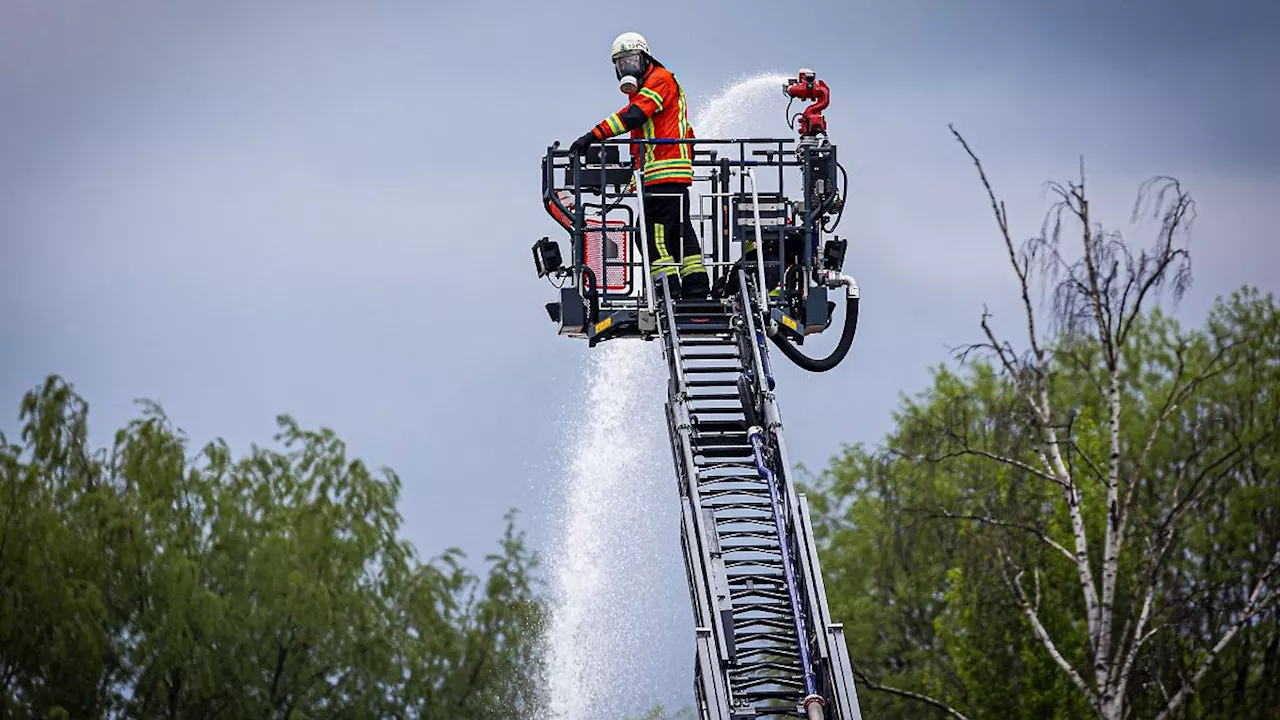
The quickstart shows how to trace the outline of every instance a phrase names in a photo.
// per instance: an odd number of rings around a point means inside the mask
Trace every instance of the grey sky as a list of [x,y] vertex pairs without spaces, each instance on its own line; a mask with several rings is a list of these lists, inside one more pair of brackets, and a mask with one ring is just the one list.
[[[506,508],[517,505],[535,541],[546,539],[545,494],[556,478],[556,431],[578,399],[585,346],[556,336],[541,307],[553,294],[532,272],[528,246],[555,228],[539,207],[538,161],[550,141],[572,139],[622,104],[607,60],[608,43],[618,31],[638,29],[683,82],[695,109],[738,76],[813,66],[833,87],[829,123],[854,189],[840,232],[852,238],[848,267],[863,288],[863,320],[850,360],[823,376],[782,368],[779,387],[793,459],[817,469],[847,440],[874,443],[889,429],[899,393],[919,390],[948,347],[976,338],[982,302],[1013,332],[1015,289],[980,184],[945,125],[953,121],[980,153],[1021,237],[1035,233],[1047,204],[1041,182],[1074,178],[1081,153],[1102,219],[1147,243],[1126,221],[1138,182],[1155,173],[1180,177],[1200,203],[1192,247],[1197,279],[1182,316],[1197,323],[1214,297],[1247,282],[1275,291],[1280,257],[1272,219],[1280,191],[1279,10],[1268,2],[809,2],[802,9],[762,2],[648,3],[641,8],[584,2],[532,3],[102,3],[11,0],[0,6],[0,358],[0,428],[11,431],[19,394],[52,371],[66,375],[91,402],[95,430],[103,434],[133,414],[132,398],[155,398],[198,441],[224,435],[238,450],[269,438],[277,412],[336,429],[362,457],[402,473],[407,536],[428,556],[457,544],[477,559],[494,546]],[[688,685],[679,666],[661,684],[667,703],[679,704]],[[755,125],[785,136],[781,102]]]

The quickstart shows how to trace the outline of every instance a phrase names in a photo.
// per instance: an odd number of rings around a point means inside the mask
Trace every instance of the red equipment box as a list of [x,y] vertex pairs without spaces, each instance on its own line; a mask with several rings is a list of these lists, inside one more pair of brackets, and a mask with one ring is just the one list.
[[[584,250],[586,265],[592,270],[598,283],[603,283],[603,292],[627,290],[630,274],[629,257],[629,241],[627,232],[618,228],[627,226],[624,221],[610,220],[607,224],[608,229],[602,231],[600,218],[585,217]],[[552,203],[547,203],[547,209],[556,221],[568,230],[572,222]],[[568,210],[573,210],[572,197],[566,192],[562,191],[557,195]],[[605,258],[609,263],[607,278],[603,277]]]
[[[618,220],[609,220],[605,232],[600,232],[601,220],[589,217],[585,219],[587,227],[584,233],[586,263],[592,270],[599,282],[603,282],[605,291],[619,291],[626,290],[629,278],[628,249],[629,245],[626,231],[615,228],[626,226],[625,222]],[[604,257],[609,261],[607,278],[603,276],[604,270]]]

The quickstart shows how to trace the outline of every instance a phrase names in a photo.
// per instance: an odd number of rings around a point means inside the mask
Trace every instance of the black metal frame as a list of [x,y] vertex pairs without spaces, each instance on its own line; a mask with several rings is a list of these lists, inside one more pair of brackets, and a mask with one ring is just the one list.
[[[784,286],[779,297],[761,297],[761,312],[781,321],[780,329],[801,344],[805,335],[824,331],[831,319],[826,286],[818,282],[818,271],[831,268],[820,251],[826,231],[824,224],[841,203],[835,173],[837,168],[836,147],[823,139],[759,138],[674,140],[617,138],[588,147],[585,157],[553,144],[542,160],[542,191],[545,210],[569,219],[570,248],[559,276],[565,279],[558,303],[548,303],[549,314],[561,324],[560,334],[587,338],[591,344],[618,336],[655,337],[653,317],[646,317],[648,273],[645,266],[638,206],[641,192],[624,189],[635,175],[634,158],[622,159],[620,148],[625,145],[641,153],[646,145],[688,144],[693,147],[694,180],[689,197],[710,200],[710,213],[699,202],[695,225],[699,227],[700,243],[713,286],[732,284],[737,263],[757,273],[755,253],[733,252],[735,240],[744,251],[751,236],[757,235],[753,218],[740,216],[731,206],[764,193],[779,193],[787,207],[787,224],[778,230],[760,228],[760,237],[777,234],[778,240],[767,255],[760,249],[766,271]],[[596,278],[586,263],[587,210],[599,218],[602,233],[620,229],[634,248],[626,264],[601,257],[602,278]],[[611,292],[604,287],[609,270],[629,265],[627,288]],[[789,233],[803,237],[801,252],[789,268],[785,238]],[[788,197],[788,175],[799,174],[800,200]],[[564,190],[574,199],[572,212],[558,198]],[[612,229],[607,225],[623,214],[623,225]]]
[[[552,145],[543,160],[543,200],[548,213],[561,218],[571,242],[566,264],[553,268],[558,252],[545,237],[533,246],[540,274],[561,277],[560,302],[547,305],[562,334],[597,342],[627,336],[660,340],[669,375],[666,414],[681,505],[681,539],[696,629],[694,683],[700,720],[758,720],[795,717],[862,720],[843,627],[831,618],[806,499],[792,481],[765,335],[784,332],[799,343],[831,322],[827,290],[846,281],[852,309],[856,304],[856,284],[840,274],[845,246],[825,223],[843,205],[838,193],[836,149],[824,139],[803,138],[798,142],[787,139],[614,140],[592,146],[584,157]],[[643,175],[621,159],[620,145],[693,144],[694,183],[689,194],[710,201],[710,212],[693,212],[714,290],[710,300],[657,299],[650,290],[643,222]],[[614,214],[626,216],[620,227],[637,249],[627,262],[631,280],[622,292],[605,288],[611,268],[618,267],[602,249],[598,279],[586,262],[587,210],[597,210],[603,242]],[[768,229],[763,226],[766,197],[782,204]],[[787,197],[788,173],[800,176],[799,201]],[[573,197],[573,213],[558,198],[563,190]],[[623,189],[636,176],[640,193]]]

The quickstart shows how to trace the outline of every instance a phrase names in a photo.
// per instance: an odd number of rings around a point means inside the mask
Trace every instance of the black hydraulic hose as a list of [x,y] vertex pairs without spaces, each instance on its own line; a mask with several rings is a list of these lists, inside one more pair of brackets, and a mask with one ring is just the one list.
[[859,296],[849,296],[847,300],[843,333],[837,346],[828,357],[819,359],[808,357],[779,332],[770,336],[774,343],[785,356],[798,366],[811,372],[824,372],[832,369],[838,365],[848,353],[856,332],[858,318]]
[[[823,226],[823,231],[829,233],[833,232],[839,224],[843,214],[843,211],[847,202],[847,198],[841,204],[834,220],[830,227]],[[847,173],[841,164],[837,162],[837,167],[841,175],[844,179],[844,186],[846,195],[849,193],[848,184]],[[833,195],[833,200],[839,195],[837,193]]]

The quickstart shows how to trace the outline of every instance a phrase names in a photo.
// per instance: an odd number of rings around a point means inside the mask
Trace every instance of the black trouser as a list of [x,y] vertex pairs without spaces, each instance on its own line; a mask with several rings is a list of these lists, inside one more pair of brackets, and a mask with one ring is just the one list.
[[685,295],[705,294],[709,289],[709,282],[698,237],[690,215],[689,186],[676,183],[646,184],[644,207],[651,273],[655,286],[663,276],[667,276],[668,284],[673,289],[682,288]]

